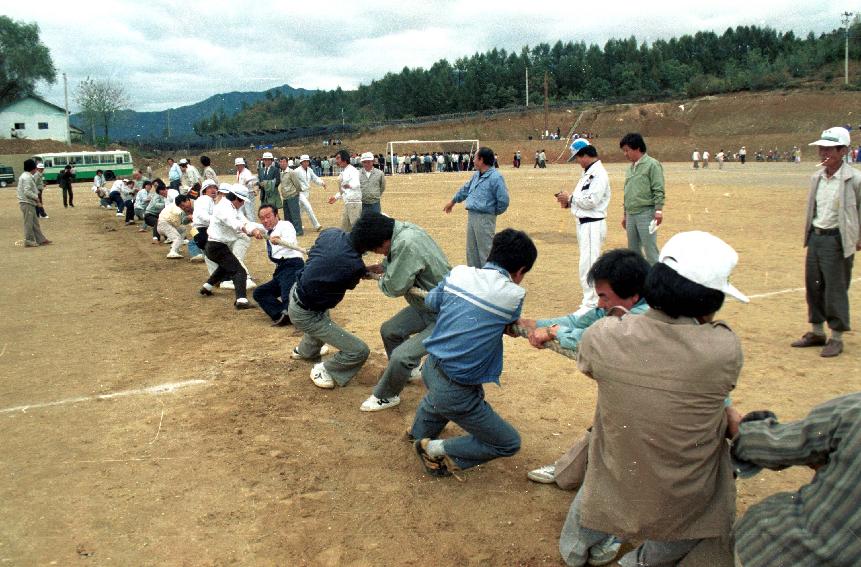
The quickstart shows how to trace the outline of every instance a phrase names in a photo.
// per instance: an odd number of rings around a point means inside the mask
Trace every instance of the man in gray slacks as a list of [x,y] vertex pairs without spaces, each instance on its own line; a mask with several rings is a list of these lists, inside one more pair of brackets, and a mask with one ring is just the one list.
[[31,159],[26,159],[23,166],[24,171],[19,178],[17,188],[17,198],[23,215],[24,233],[24,247],[35,247],[52,243],[42,233],[36,208],[40,207],[38,189],[34,175],[36,171],[36,162]]
[[483,267],[489,254],[493,237],[496,231],[496,218],[507,210],[509,203],[509,196],[503,177],[493,165],[495,158],[494,152],[490,148],[482,147],[477,152],[474,159],[476,171],[468,182],[461,187],[443,209],[449,215],[456,203],[466,201],[465,207],[468,212],[466,254],[467,266],[479,268]]

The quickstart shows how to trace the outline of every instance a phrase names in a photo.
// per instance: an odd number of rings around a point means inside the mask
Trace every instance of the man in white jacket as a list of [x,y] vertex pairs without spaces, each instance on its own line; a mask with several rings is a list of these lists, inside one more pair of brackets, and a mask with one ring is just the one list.
[[350,232],[353,226],[361,214],[362,204],[361,184],[358,170],[350,162],[350,154],[345,150],[340,150],[335,157],[336,164],[342,171],[339,176],[339,192],[329,198],[328,203],[333,204],[341,198],[344,202],[344,209],[342,214],[341,229],[345,232]]
[[229,246],[243,235],[260,239],[264,238],[264,232],[248,221],[240,210],[251,200],[247,188],[236,183],[227,194],[219,202],[214,209],[208,230],[208,241],[206,245],[206,256],[218,266],[201,288],[200,295],[211,296],[213,287],[227,277],[233,280],[236,300],[234,304],[237,309],[247,309],[252,307],[247,299],[246,286],[247,271],[231,250]]
[[608,173],[598,157],[597,149],[584,139],[577,139],[570,145],[571,155],[568,161],[576,161],[583,169],[583,173],[572,194],[562,191],[556,195],[558,201],[563,208],[570,208],[577,223],[577,236],[579,247],[579,274],[583,296],[583,300],[577,314],[584,313],[598,306],[598,297],[593,286],[588,281],[589,270],[601,254],[601,249],[607,233],[606,216],[611,194]]

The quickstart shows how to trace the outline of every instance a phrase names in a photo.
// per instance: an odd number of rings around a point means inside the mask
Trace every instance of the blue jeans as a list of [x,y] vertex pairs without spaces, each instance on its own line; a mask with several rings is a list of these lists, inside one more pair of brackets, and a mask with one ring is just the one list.
[[446,439],[443,445],[445,453],[462,469],[467,469],[499,457],[512,456],[519,451],[521,443],[520,436],[516,429],[498,415],[485,400],[483,385],[464,385],[450,379],[440,367],[438,359],[430,354],[422,368],[423,379],[428,391],[418,406],[411,433],[417,439],[427,438],[436,439],[450,420],[465,430],[467,435]]
[[273,275],[273,279],[255,288],[253,292],[253,298],[269,317],[274,321],[278,320],[282,313],[287,311],[289,302],[289,293],[295,282],[298,271],[304,267],[304,261],[299,258],[290,258],[279,262]]
[[381,213],[381,209],[380,202],[374,203],[362,203],[362,214],[369,211],[377,213]]
[[194,240],[189,239],[187,247],[188,247],[189,258],[192,258],[203,253],[199,247]]

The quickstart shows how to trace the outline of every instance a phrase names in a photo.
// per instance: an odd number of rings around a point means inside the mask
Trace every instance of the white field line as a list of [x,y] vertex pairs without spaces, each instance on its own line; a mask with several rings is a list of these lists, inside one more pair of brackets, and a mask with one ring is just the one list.
[[[802,287],[797,288],[791,288],[770,292],[760,294],[750,295],[748,299],[755,299],[769,297],[794,292],[805,291],[806,288]],[[855,278],[850,281],[853,282],[861,281],[861,278]]]
[[109,399],[139,395],[158,395],[172,392],[184,388],[192,386],[206,384],[207,380],[196,379],[177,382],[166,383],[145,388],[129,390],[92,396],[85,396],[65,399],[51,402],[31,404],[0,409],[0,413],[25,412],[31,409],[38,409],[69,404]]

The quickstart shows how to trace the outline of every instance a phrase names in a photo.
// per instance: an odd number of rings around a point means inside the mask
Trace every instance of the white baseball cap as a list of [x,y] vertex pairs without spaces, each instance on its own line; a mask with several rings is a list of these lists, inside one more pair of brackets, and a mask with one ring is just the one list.
[[675,234],[660,250],[659,261],[675,271],[684,278],[708,288],[717,290],[729,295],[742,302],[749,303],[749,298],[729,283],[729,275],[738,262],[738,255],[734,249],[721,239],[709,233],[701,231],[692,231]]
[[832,127],[822,132],[820,139],[809,144],[811,146],[823,146],[827,147],[844,146],[850,146],[850,135],[848,129],[841,127]]
[[244,158],[240,157],[236,157],[234,161],[234,165],[245,165],[245,161]]
[[183,158],[179,160],[179,165],[187,165],[188,163],[187,159]]
[[201,192],[209,187],[213,186],[218,187],[218,185],[214,180],[210,179],[206,179],[202,184],[201,188]]
[[234,184],[230,186],[230,191],[237,196],[245,202],[249,202],[250,198],[247,188],[241,184]]
[[365,152],[361,154],[360,162],[361,161],[373,161],[374,159],[374,155],[370,152]]
[[306,161],[310,161],[310,157],[306,154],[302,154],[299,159],[300,162]]
[[44,169],[45,168],[45,164],[43,162],[39,162],[36,164],[36,168],[40,169]]
[[268,151],[266,152],[264,152],[262,156],[262,159],[274,159],[274,157],[272,153]]

